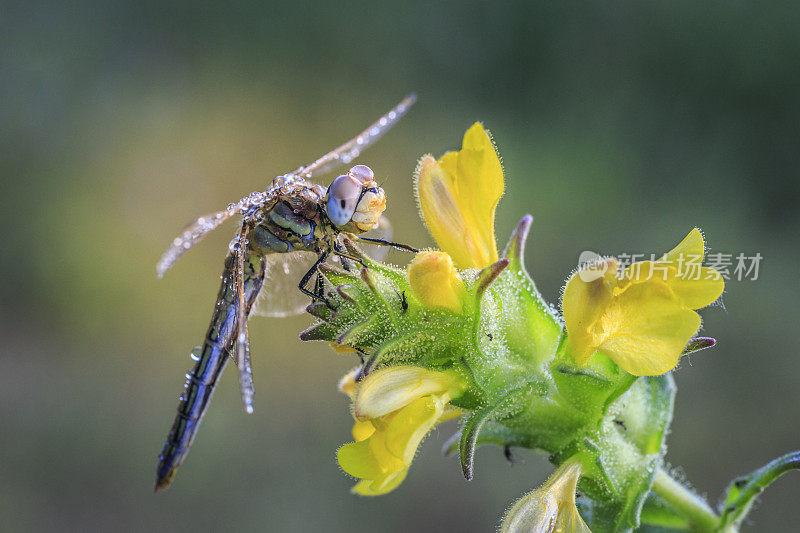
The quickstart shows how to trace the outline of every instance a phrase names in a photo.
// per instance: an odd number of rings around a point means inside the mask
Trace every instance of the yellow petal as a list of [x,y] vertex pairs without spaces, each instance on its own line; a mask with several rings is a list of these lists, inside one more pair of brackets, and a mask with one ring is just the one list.
[[661,281],[667,284],[672,290],[677,298],[687,307],[693,309],[699,309],[712,303],[718,299],[724,290],[724,281],[720,273],[712,268],[702,266],[698,263],[681,265],[681,271],[670,263],[647,261],[635,263],[627,267],[623,274],[623,280],[615,290],[615,294],[619,294],[625,290],[633,283],[648,282],[652,280]]
[[328,344],[335,353],[342,354],[358,354],[357,350],[349,346],[340,344],[336,342],[329,342]]
[[699,257],[699,261],[703,260],[705,249],[704,240],[702,234],[698,228],[694,228],[681,242],[670,251],[665,254],[659,261],[670,265],[681,270],[680,265],[684,264]]
[[599,350],[611,357],[621,368],[636,376],[663,374],[676,366],[680,355],[689,338],[696,332],[700,325],[700,317],[693,311],[685,307],[664,282],[654,280],[632,285],[622,294],[613,299],[598,324],[603,337]]
[[612,298],[613,290],[617,283],[616,273],[618,268],[615,260],[609,259],[587,266],[574,273],[566,285],[562,299],[562,310],[568,334],[568,339],[573,356],[578,364],[585,364],[596,349],[599,342],[595,334],[595,325],[605,311]]
[[375,459],[382,469],[382,473],[384,474],[398,471],[406,466],[401,459],[390,451],[387,447],[387,435],[385,431],[377,431],[366,441],[369,445],[369,452]]
[[416,400],[401,410],[392,421],[387,429],[386,436],[386,448],[396,457],[401,458],[406,467],[410,465],[416,453],[417,448],[426,435],[433,429],[444,411],[444,402],[433,396],[428,396]]
[[658,280],[666,283],[670,277],[676,275],[678,270],[669,263],[649,261],[636,262],[626,267],[622,274],[622,279],[615,290],[615,294],[619,294],[624,291],[632,284],[648,282],[652,280]]
[[695,274],[686,273],[685,275],[679,275],[676,273],[668,278],[668,284],[675,294],[683,303],[687,307],[694,309],[699,309],[711,304],[721,296],[724,290],[725,285],[724,280],[719,272],[712,268],[706,267],[700,267]]
[[505,515],[501,528],[501,533],[508,533],[553,532],[558,518],[559,506],[557,499],[552,495],[545,493],[541,493],[537,490],[519,499]]
[[425,305],[431,307],[445,308],[457,313],[462,310],[462,298],[465,293],[461,278],[454,268],[453,263],[449,255],[442,252],[424,251],[418,253],[408,267],[408,276],[412,292]]
[[376,429],[374,425],[368,420],[356,420],[351,431],[353,437],[356,442],[359,442],[367,439],[374,433]]
[[342,377],[339,382],[338,387],[339,391],[347,395],[352,399],[354,395],[356,388],[357,384],[355,378],[360,369],[359,367],[353,369]]
[[393,490],[402,483],[406,476],[408,469],[406,468],[378,478],[374,480],[362,480],[352,488],[352,492],[364,496],[376,496],[388,493]]
[[448,403],[445,407],[444,411],[438,420],[437,424],[443,423],[460,417],[465,413],[462,410],[449,404]]
[[420,367],[410,366],[396,366],[386,368],[369,375],[361,384],[354,405],[355,415],[360,418],[378,418],[397,410],[424,396],[448,392],[452,398],[464,387],[456,373],[431,371]]
[[363,441],[361,442],[351,443],[341,446],[337,452],[337,459],[340,466],[345,472],[355,477],[365,479],[373,479],[383,474],[386,470],[371,453],[370,448],[369,441]]
[[480,123],[475,123],[465,133],[461,151],[447,153],[438,162],[428,155],[420,161],[415,180],[415,187],[423,217],[431,233],[441,249],[450,254],[458,268],[482,268],[499,260],[494,234],[494,220],[495,210],[504,189],[503,173],[499,157],[488,133]]

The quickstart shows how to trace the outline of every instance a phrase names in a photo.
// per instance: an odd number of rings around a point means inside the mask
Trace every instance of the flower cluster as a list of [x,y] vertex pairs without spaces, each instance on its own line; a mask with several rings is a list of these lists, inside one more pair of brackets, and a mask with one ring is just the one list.
[[[619,521],[634,528],[663,458],[663,442],[671,416],[674,387],[667,373],[678,365],[681,354],[709,345],[693,338],[702,324],[697,311],[719,299],[725,284],[718,271],[702,266],[701,276],[686,276],[684,257],[702,255],[706,248],[701,232],[694,228],[683,241],[656,261],[641,261],[623,268],[611,256],[578,268],[564,288],[560,315],[544,301],[523,266],[523,246],[532,218],[524,217],[504,252],[499,255],[494,232],[495,209],[505,189],[501,160],[488,132],[477,122],[465,132],[461,149],[441,157],[423,156],[416,170],[415,189],[422,217],[440,249],[420,251],[405,270],[363,259],[364,268],[358,274],[321,266],[338,305],[313,304],[308,311],[321,320],[301,335],[303,340],[327,340],[339,352],[365,355],[361,366],[343,378],[339,388],[352,399],[353,441],[340,447],[337,457],[342,470],[359,480],[352,492],[368,496],[386,494],[402,484],[422,440],[437,424],[459,417],[462,426],[454,441],[466,478],[472,478],[474,448],[485,443],[547,450],[558,469],[544,485],[520,499],[505,516],[504,531],[589,531],[574,502],[578,484],[598,516],[619,515]],[[357,247],[348,243],[350,253],[359,254]]]

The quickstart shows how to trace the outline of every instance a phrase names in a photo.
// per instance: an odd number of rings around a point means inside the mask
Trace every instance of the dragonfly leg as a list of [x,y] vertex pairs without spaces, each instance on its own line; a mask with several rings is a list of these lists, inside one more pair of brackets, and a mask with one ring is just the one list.
[[350,265],[348,260],[342,257],[341,258],[341,254],[346,253],[344,249],[338,240],[334,242],[334,249],[337,255],[340,255],[343,268],[347,271],[351,271]]
[[324,293],[325,287],[324,280],[322,276],[317,276],[315,281],[315,285],[313,291],[319,298],[324,298]]
[[360,264],[363,268],[368,268],[368,267],[361,258],[355,256],[347,253],[343,251],[337,250],[335,247],[334,254],[338,256],[344,260],[347,259],[356,263]]
[[351,235],[355,240],[360,241],[367,242],[383,246],[388,246],[407,251],[415,253],[420,251],[410,246],[381,239],[362,237],[355,235]]
[[314,300],[319,300],[323,302],[332,309],[334,308],[328,298],[318,292],[319,287],[315,287],[315,291],[308,290],[307,286],[311,278],[318,270],[319,265],[327,258],[329,252],[322,252],[314,264],[304,275],[298,285],[299,290]]

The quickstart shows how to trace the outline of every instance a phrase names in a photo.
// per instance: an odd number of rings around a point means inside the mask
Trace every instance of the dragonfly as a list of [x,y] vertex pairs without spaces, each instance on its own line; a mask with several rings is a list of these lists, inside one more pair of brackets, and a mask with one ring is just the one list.
[[[322,157],[289,173],[274,178],[265,191],[257,191],[228,206],[225,210],[197,218],[175,239],[156,265],[159,278],[187,251],[209,233],[234,216],[240,215],[241,222],[226,256],[217,300],[203,344],[192,350],[193,367],[188,374],[173,423],[158,460],[155,490],[167,489],[187,454],[211,399],[215,387],[229,358],[234,359],[238,368],[241,393],[246,412],[253,413],[254,386],[252,375],[247,321],[255,306],[266,316],[285,316],[301,312],[311,300],[328,302],[319,286],[320,276],[310,287],[320,265],[327,260],[340,260],[343,266],[359,259],[348,254],[342,244],[343,237],[376,246],[391,247],[417,252],[413,247],[388,241],[390,226],[382,214],[386,205],[385,194],[369,167],[359,164],[333,180],[327,188],[309,180],[358,159],[362,150],[374,143],[404,115],[417,98],[411,94],[359,134]],[[361,235],[371,230],[378,233],[375,237]]]

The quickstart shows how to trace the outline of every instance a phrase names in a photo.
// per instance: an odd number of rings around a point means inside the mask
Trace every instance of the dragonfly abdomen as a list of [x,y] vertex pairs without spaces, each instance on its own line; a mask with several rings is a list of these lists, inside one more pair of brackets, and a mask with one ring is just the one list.
[[[199,425],[212,397],[215,386],[230,356],[237,326],[238,308],[236,286],[236,256],[231,252],[226,260],[216,306],[203,345],[193,352],[194,366],[188,374],[184,389],[179,402],[175,418],[159,458],[156,479],[156,490],[168,487],[177,469],[183,461],[194,439]],[[243,274],[246,304],[248,313],[261,287],[264,277],[264,261],[262,256],[250,252],[245,259],[245,268]]]

